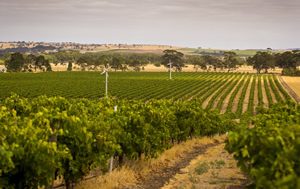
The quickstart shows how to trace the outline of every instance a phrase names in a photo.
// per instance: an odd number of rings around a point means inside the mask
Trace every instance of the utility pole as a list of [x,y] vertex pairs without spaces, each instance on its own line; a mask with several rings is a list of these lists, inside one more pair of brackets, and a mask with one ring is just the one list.
[[106,65],[108,66],[106,66],[101,74],[101,75],[105,74],[105,96],[107,99],[108,95],[108,72],[109,64]]
[[172,73],[171,75],[172,69],[171,71],[172,65],[173,64],[169,59],[169,63],[166,65],[169,65],[169,78],[171,81],[172,77]]

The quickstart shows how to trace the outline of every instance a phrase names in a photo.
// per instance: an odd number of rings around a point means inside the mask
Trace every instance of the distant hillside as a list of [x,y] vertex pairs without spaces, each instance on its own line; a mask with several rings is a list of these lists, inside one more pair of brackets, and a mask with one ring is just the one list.
[[[80,53],[91,52],[102,52],[135,53],[150,53],[161,54],[164,50],[168,49],[172,49],[180,51],[185,54],[190,55],[203,55],[222,56],[224,52],[229,51],[233,51],[238,55],[242,57],[246,57],[255,55],[259,51],[269,52],[276,53],[284,52],[285,50],[259,49],[240,49],[226,50],[222,49],[200,48],[186,48],[167,45],[160,45],[138,44],[84,44],[69,42],[55,43],[57,42],[26,42],[23,41],[19,42],[0,42],[0,55],[7,53],[19,52],[24,53],[54,52],[64,50],[74,50],[82,52]],[[287,49],[290,50],[299,50],[300,48]]]

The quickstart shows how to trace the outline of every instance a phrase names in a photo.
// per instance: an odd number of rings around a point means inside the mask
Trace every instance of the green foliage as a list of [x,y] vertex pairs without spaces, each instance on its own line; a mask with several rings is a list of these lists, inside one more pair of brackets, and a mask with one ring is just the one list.
[[256,188],[289,188],[291,189],[300,187],[300,170],[299,172],[300,163],[299,159],[300,153],[300,107],[292,103],[282,105],[275,105],[268,109],[261,109],[261,113],[252,119],[253,125],[249,128],[245,126],[240,128],[238,131],[229,133],[229,137],[225,148],[231,153],[233,153],[235,158],[238,160],[238,164],[253,180]]
[[227,52],[224,52],[224,58],[223,62],[226,69],[227,68],[229,72],[231,69],[235,69],[239,63],[239,61],[237,57],[237,54],[234,52],[230,52],[231,51]]
[[284,72],[282,73],[289,74],[294,74],[294,73],[296,70],[297,66],[300,66],[300,51],[298,50],[294,50],[296,51],[287,51],[283,53],[279,53],[275,55],[276,59],[276,64],[280,67],[284,69]]
[[[231,113],[236,108],[233,108],[236,97],[242,89],[244,82],[253,76],[253,82],[248,85],[257,85],[258,97],[259,105],[251,103],[252,96],[249,102],[248,110],[251,107],[254,111],[257,106],[262,106],[263,101],[261,80],[265,75],[235,73],[193,72],[173,73],[174,80],[168,81],[168,73],[150,73],[144,72],[140,73],[128,72],[110,72],[108,88],[110,96],[120,99],[138,99],[146,101],[152,99],[169,99],[180,100],[200,99],[200,103],[204,103],[209,97],[207,108],[221,110],[227,107],[227,113]],[[51,72],[47,73],[40,73],[36,74],[30,73],[14,73],[0,74],[0,98],[6,98],[13,92],[29,98],[32,98],[44,94],[48,96],[63,96],[69,98],[79,98],[83,97],[91,99],[96,99],[104,97],[105,89],[105,77],[101,76],[98,72]],[[272,92],[280,94],[281,101],[286,101],[291,98],[274,76],[268,76],[265,80],[270,80],[274,77],[274,81]],[[251,87],[250,97],[252,93],[254,101],[254,88]],[[240,101],[240,111],[243,106],[247,106]],[[257,84],[254,82],[255,78],[259,81]],[[241,95],[245,94],[246,87]],[[265,90],[271,90],[267,86]]]
[[286,51],[282,53],[272,54],[269,52],[265,52],[261,51],[257,52],[254,56],[250,57],[248,57],[247,61],[249,65],[253,65],[253,68],[257,70],[258,74],[259,73],[264,69],[266,73],[270,68],[275,68],[275,66],[277,66],[281,68],[283,68],[282,74],[284,75],[288,75],[295,76],[300,75],[299,71],[297,68],[300,64],[300,53],[299,49],[294,51]]
[[172,67],[174,67],[177,69],[175,70],[181,71],[181,70],[184,65],[184,54],[175,50],[165,50],[163,51],[164,55],[162,57],[162,64],[167,67],[169,67],[168,63],[172,63]]
[[283,68],[282,73],[282,75],[291,76],[300,76],[300,70],[299,70],[295,68]]
[[32,54],[26,55],[24,55],[20,53],[13,53],[15,54],[11,54],[10,58],[6,60],[5,65],[7,69],[7,71],[12,72],[18,72],[22,71],[27,72],[37,71],[37,69],[44,71],[52,71],[49,61],[42,55],[36,56]]
[[[61,176],[64,180],[67,188],[89,174],[91,170],[97,167],[104,171],[107,171],[107,162],[111,156],[118,156],[120,160],[125,157],[131,159],[137,159],[143,155],[147,158],[154,157],[172,145],[196,136],[211,136],[215,134],[224,133],[234,128],[234,123],[215,112],[207,112],[199,107],[199,100],[185,101],[159,100],[151,100],[147,102],[135,100],[116,100],[104,98],[100,100],[74,99],[67,99],[60,97],[49,97],[41,96],[28,100],[17,95],[13,95],[0,102],[0,188],[38,188],[50,185],[53,179]],[[118,110],[113,110],[116,104]]]
[[5,61],[5,67],[6,67],[8,72],[18,72],[22,71],[23,66],[25,62],[25,60],[22,54],[20,53],[15,53],[11,54],[10,58]]
[[265,73],[267,73],[269,68],[275,68],[275,59],[273,55],[268,52],[257,52],[253,57],[249,57],[247,60],[248,64],[252,65],[254,69],[256,69],[258,74],[259,72],[260,74],[261,70],[265,70]]
[[73,65],[70,61],[68,64],[67,71],[72,71]]
[[196,174],[201,175],[209,171],[209,167],[210,168],[208,163],[207,162],[203,162],[201,163],[200,163],[196,166],[195,171]]

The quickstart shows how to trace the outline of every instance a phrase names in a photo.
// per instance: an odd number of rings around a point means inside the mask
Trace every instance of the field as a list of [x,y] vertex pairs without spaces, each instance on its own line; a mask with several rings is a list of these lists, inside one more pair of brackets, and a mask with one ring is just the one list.
[[[290,97],[283,88],[275,75],[262,75],[242,73],[219,73],[207,72],[201,73],[191,72],[173,73],[173,80],[168,80],[168,73],[157,73],[111,72],[109,75],[109,92],[110,96],[121,99],[138,99],[142,100],[159,99],[190,100],[194,98],[200,99],[201,106],[206,109],[218,109],[221,113],[230,112],[234,112],[239,115],[246,112],[253,114],[257,106],[262,106],[267,107],[274,103],[287,101]],[[9,96],[13,92],[25,97],[36,97],[40,95],[55,96],[61,96],[69,98],[85,98],[96,99],[104,96],[105,77],[95,72],[64,72],[60,73],[22,73],[14,74],[12,73],[0,75],[0,98],[4,98]]]
[[[200,188],[204,186],[217,188],[246,186],[253,181],[259,186],[273,186],[264,188],[273,188],[281,183],[284,176],[276,177],[276,170],[289,171],[298,169],[298,154],[296,141],[300,135],[300,128],[292,124],[299,124],[299,108],[294,103],[278,104],[292,100],[276,75],[268,74],[199,72],[175,72],[171,81],[167,72],[109,72],[109,90],[111,98],[104,98],[105,77],[97,72],[53,72],[51,73],[8,73],[0,74],[0,138],[3,163],[0,168],[0,188],[22,186],[19,188],[39,188],[37,186],[57,186],[63,183],[66,189],[70,189],[75,182],[77,189],[104,188]],[[238,167],[243,164],[253,164],[262,172],[257,176],[251,166],[246,169],[246,177]],[[284,162],[272,169],[274,161]],[[250,128],[244,124],[250,120],[254,127]],[[265,157],[269,152],[269,148],[276,156]],[[297,188],[293,179],[289,184],[293,188]],[[257,112],[257,107],[270,107]],[[285,167],[285,162],[295,167]],[[227,152],[234,153],[236,160]],[[265,184],[264,179],[273,181]],[[267,161],[255,162],[266,158]],[[52,178],[57,172],[58,178]],[[11,92],[18,94],[11,96]],[[112,174],[105,174],[110,170]],[[262,180],[261,175],[266,175]]]
[[[300,102],[300,98],[299,100],[300,94],[300,77],[292,77],[288,76],[284,76],[282,77],[283,81],[284,82],[288,85],[287,87],[292,95],[294,92],[294,95],[298,102]],[[293,91],[290,91],[291,90]]]
[[190,54],[190,55],[194,54],[198,54],[207,53],[217,54],[221,52],[228,51],[234,52],[239,56],[246,57],[250,56],[254,56],[257,52],[265,52],[280,53],[285,51],[283,50],[275,50],[257,49],[235,49],[229,50],[219,49],[203,48],[199,49],[193,48],[181,48],[180,51],[186,54]]

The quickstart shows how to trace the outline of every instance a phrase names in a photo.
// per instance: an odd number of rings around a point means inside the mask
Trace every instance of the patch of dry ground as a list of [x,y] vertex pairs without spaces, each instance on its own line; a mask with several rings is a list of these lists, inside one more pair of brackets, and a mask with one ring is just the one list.
[[300,102],[300,77],[281,76],[280,78],[279,76],[279,79],[283,85],[287,90],[295,99],[298,102]]
[[[243,187],[243,182],[247,178],[240,175],[235,162],[231,156],[225,154],[224,147],[224,143],[226,136],[222,135],[211,138],[203,137],[205,138],[196,138],[183,143],[176,145],[163,153],[159,157],[155,159],[127,162],[126,165],[114,170],[111,173],[87,180],[82,182],[76,186],[76,189],[96,189],[100,188],[111,189],[119,188],[142,189],[156,189],[169,185],[166,183],[173,184],[177,177],[175,175],[183,173],[182,170],[190,170],[190,165],[193,165],[200,160],[209,162],[214,161],[213,158],[217,159],[222,158],[227,158],[225,162],[226,164],[220,170],[225,171],[226,175],[229,173],[229,168],[232,172],[231,177],[231,182]],[[212,178],[211,182],[215,182],[218,179],[217,183],[222,182],[227,182],[221,177],[217,178]],[[219,173],[220,177],[224,173]],[[186,183],[189,184],[190,180]]]
[[268,107],[269,102],[268,101],[266,93],[266,89],[264,83],[263,77],[261,77],[261,86],[262,90],[263,102],[263,107],[266,107],[264,108]]
[[248,179],[237,167],[237,163],[230,154],[224,150],[224,143],[220,143],[220,144],[208,149],[205,153],[200,155],[196,158],[190,162],[189,166],[188,166],[183,169],[170,180],[162,189],[180,189],[184,188],[203,189],[203,188],[207,189],[240,188],[245,188],[248,183]]
[[[254,97],[254,101],[253,105],[254,103],[254,108],[256,108],[257,107],[259,103],[258,96],[258,80],[257,76],[255,82]],[[256,113],[254,110],[254,115]]]
[[272,78],[268,77],[267,78],[267,88],[269,88],[269,89],[273,103],[277,103],[277,101],[275,97],[275,95],[270,85],[270,79]]
[[[284,99],[284,95],[282,93],[278,88],[278,87],[275,82],[275,78],[273,77],[269,78],[273,81],[275,88],[276,91],[278,91],[278,93],[281,99]],[[277,77],[277,79],[278,79],[278,78]]]

